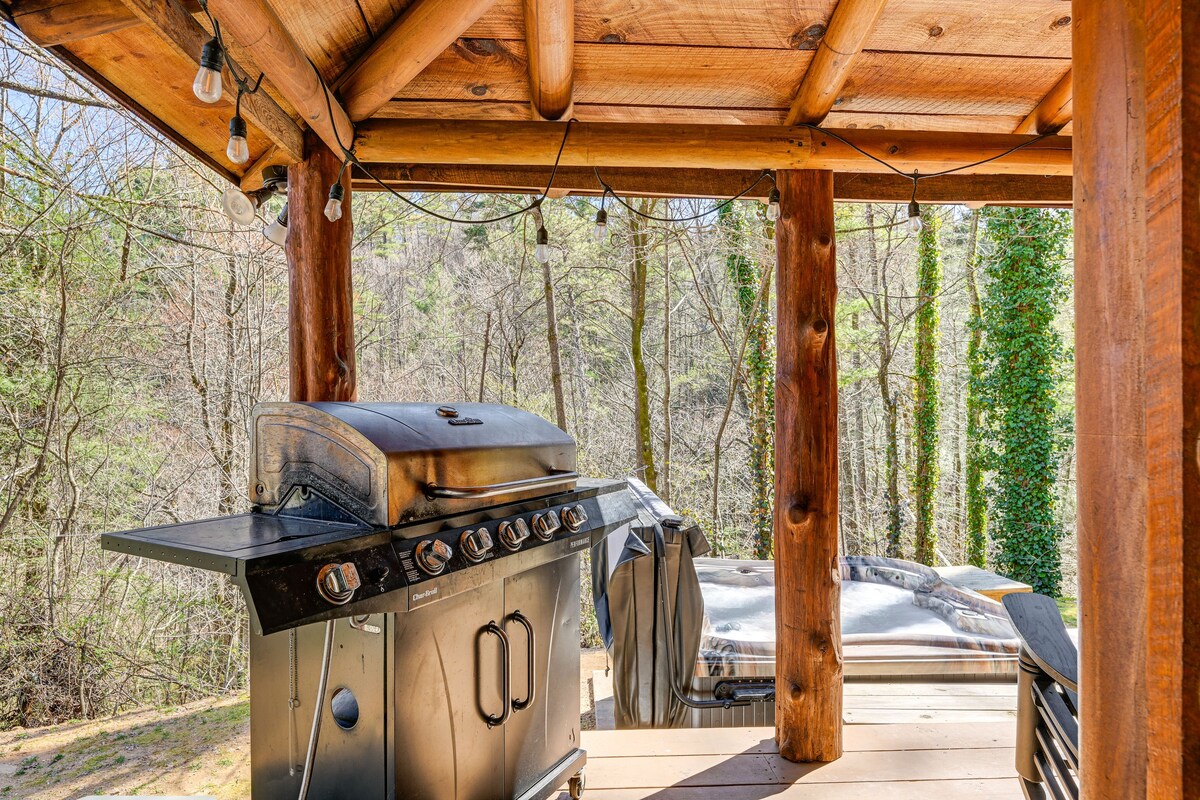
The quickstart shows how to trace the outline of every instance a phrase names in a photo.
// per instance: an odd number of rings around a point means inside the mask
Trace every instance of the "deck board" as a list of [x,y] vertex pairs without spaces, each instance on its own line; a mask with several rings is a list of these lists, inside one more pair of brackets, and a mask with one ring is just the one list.
[[[886,724],[894,710],[866,708],[853,713],[874,716],[871,724],[848,724],[844,730],[845,756],[830,764],[794,764],[778,757],[772,728],[737,728],[619,731],[590,731],[583,733],[583,746],[589,751],[587,797],[593,800],[705,800],[719,797],[725,800],[765,800],[769,798],[804,798],[814,800],[838,800],[876,796],[894,800],[941,797],[969,800],[1016,800],[1022,796],[1014,769],[1015,724],[1012,718],[964,723]],[[933,697],[989,702],[1006,698],[996,687],[961,686],[962,692],[935,692],[919,685],[879,684],[874,695],[861,695],[872,687],[848,685],[847,701],[912,699],[913,705]],[[930,709],[935,714],[1011,713],[950,709]]]

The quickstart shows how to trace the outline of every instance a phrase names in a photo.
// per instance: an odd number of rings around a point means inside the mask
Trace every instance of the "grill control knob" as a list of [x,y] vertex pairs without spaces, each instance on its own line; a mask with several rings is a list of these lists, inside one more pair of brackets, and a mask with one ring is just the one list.
[[461,535],[459,543],[460,550],[469,561],[476,563],[481,562],[493,546],[493,541],[489,532],[485,527],[474,530],[464,531]]
[[321,568],[317,577],[318,591],[327,601],[336,605],[341,605],[349,602],[354,593],[362,585],[356,566],[351,562],[337,564],[328,564]]
[[453,556],[453,551],[450,546],[439,540],[424,540],[417,545],[415,551],[415,559],[418,566],[429,575],[439,575]]
[[561,515],[562,521],[571,532],[577,532],[588,522],[588,517],[584,508],[581,504],[563,510]]
[[514,521],[501,523],[498,530],[499,539],[506,548],[512,551],[516,551],[520,549],[524,542],[530,535],[530,530],[528,525],[523,519],[519,518]]
[[535,514],[532,520],[532,529],[534,534],[544,541],[550,541],[553,537],[562,527],[558,514],[553,510],[546,511],[548,512]]

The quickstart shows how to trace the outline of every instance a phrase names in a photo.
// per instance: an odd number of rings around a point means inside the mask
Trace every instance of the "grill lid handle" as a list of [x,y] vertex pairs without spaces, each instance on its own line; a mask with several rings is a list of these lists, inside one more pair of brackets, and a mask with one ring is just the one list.
[[546,476],[499,483],[480,486],[462,487],[446,487],[431,483],[426,486],[426,498],[473,499],[486,498],[523,491],[552,487],[576,482],[579,477],[578,472],[559,472]]

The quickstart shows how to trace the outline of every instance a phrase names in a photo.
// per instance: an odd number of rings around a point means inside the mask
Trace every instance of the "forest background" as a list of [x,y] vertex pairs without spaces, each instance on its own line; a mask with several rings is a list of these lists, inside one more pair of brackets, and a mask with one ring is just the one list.
[[[100,716],[145,703],[174,703],[242,688],[247,680],[245,608],[237,589],[221,576],[101,552],[99,533],[245,511],[249,414],[255,402],[287,398],[287,272],[283,253],[254,230],[234,227],[218,210],[223,183],[10,29],[0,25],[0,576],[0,728]],[[580,472],[599,477],[639,476],[706,531],[717,556],[769,558],[774,415],[773,232],[763,203],[628,199],[642,214],[698,221],[656,223],[609,202],[609,230],[598,240],[592,235],[597,200],[568,198],[544,204],[552,258],[545,266],[533,258],[536,224],[526,215],[493,225],[448,225],[378,193],[355,195],[354,292],[360,400],[483,401],[517,405],[557,421],[578,440]],[[837,213],[842,552],[988,565],[1057,595],[1075,594],[1069,213],[1055,211],[926,207],[922,232],[911,232],[903,206],[840,204]],[[523,202],[524,198],[460,194],[420,198],[443,213],[478,218]],[[595,643],[594,619],[585,595],[585,642]]]

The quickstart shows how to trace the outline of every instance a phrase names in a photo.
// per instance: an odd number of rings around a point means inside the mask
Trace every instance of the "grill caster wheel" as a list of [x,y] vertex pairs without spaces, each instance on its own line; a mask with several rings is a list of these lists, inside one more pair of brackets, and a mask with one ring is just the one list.
[[582,769],[581,771],[569,779],[568,786],[569,795],[572,800],[580,800],[584,793],[586,786],[586,777],[585,773]]

